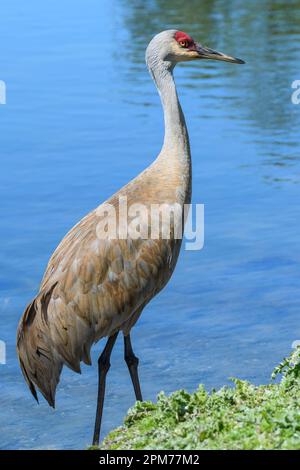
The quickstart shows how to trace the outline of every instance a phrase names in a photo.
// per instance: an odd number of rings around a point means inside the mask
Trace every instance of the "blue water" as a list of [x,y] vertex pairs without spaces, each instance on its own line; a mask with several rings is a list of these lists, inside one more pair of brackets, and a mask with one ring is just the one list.
[[[267,383],[273,367],[290,351],[292,342],[300,338],[300,242],[299,231],[300,147],[299,143],[300,107],[291,103],[291,83],[300,78],[300,2],[260,1],[178,1],[72,0],[45,2],[12,0],[1,6],[0,55],[0,78],[7,84],[7,104],[0,107],[0,199],[1,203],[0,238],[0,339],[7,344],[7,365],[0,365],[0,449],[83,448],[91,442],[97,386],[96,360],[103,343],[93,349],[94,367],[83,366],[82,376],[65,369],[58,389],[56,410],[50,409],[43,399],[38,407],[29,393],[19,370],[15,352],[15,334],[18,321],[26,304],[36,293],[49,256],[69,228],[88,212],[151,163],[160,148],[163,132],[160,102],[144,64],[144,49],[155,32],[172,27],[181,28],[208,45],[245,59],[245,66],[209,62],[181,65],[176,71],[176,78],[189,129],[193,158],[193,203],[205,203],[205,246],[201,252],[183,251],[173,278],[166,288],[145,310],[132,334],[136,353],[139,357],[142,388],[145,399],[154,399],[161,389],[168,393],[181,387],[193,391],[201,381],[208,389],[228,383],[228,377],[237,376],[258,383]],[[119,424],[135,399],[125,365],[121,339],[114,350],[109,376],[102,435]]]

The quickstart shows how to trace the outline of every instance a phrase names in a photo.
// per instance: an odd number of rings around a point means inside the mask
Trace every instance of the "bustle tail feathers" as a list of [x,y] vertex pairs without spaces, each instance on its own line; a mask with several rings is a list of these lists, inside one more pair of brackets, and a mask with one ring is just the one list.
[[27,307],[19,323],[17,334],[17,351],[22,372],[32,394],[38,402],[38,398],[35,386],[39,389],[51,407],[55,407],[55,392],[59,379],[63,364],[63,359],[58,355],[49,335],[49,330],[47,318],[47,309],[56,284],[46,291],[41,291],[37,296]]

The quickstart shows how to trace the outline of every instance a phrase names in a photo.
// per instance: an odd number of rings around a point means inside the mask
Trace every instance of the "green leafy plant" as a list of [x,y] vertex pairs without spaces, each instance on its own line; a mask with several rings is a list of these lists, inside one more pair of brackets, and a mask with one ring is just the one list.
[[137,402],[134,407],[130,409],[125,419],[123,426],[111,432],[104,440],[101,449],[262,449],[300,449],[300,348],[298,347],[276,367],[272,375],[274,380],[278,375],[282,375],[280,382],[267,385],[256,386],[246,381],[238,379],[232,379],[234,386],[221,388],[208,393],[201,384],[195,392],[190,394],[184,390],[177,391],[168,396],[162,392],[158,395],[157,403],[147,402]]

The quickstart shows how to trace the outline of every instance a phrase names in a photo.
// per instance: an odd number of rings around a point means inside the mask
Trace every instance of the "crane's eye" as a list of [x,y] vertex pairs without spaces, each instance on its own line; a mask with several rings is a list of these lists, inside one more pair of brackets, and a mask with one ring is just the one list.
[[180,42],[179,40],[179,45],[182,47],[186,48],[190,45],[189,44],[187,40],[181,40]]

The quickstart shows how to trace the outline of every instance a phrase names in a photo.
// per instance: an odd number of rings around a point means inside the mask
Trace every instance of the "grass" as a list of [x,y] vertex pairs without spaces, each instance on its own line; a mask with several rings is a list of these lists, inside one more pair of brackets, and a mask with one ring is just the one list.
[[129,410],[123,426],[111,431],[101,444],[101,449],[176,449],[204,450],[213,449],[300,449],[300,348],[296,348],[289,357],[285,358],[272,374],[272,380],[278,375],[282,376],[280,382],[257,386],[245,381],[233,378],[234,387],[225,386],[219,390],[214,390],[208,393],[201,384],[197,391],[191,394],[183,390],[176,391],[167,397],[162,391],[158,396],[157,403],[147,402],[138,402]]

